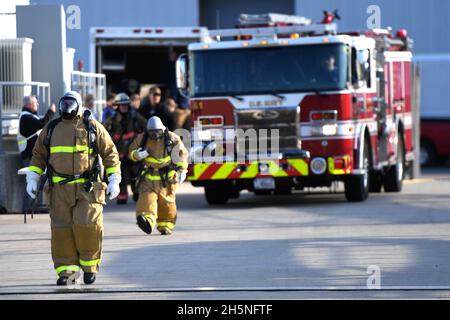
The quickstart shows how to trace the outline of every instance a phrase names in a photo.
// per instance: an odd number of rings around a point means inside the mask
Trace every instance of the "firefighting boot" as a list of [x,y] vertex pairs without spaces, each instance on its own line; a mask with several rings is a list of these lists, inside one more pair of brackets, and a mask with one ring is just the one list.
[[161,228],[158,228],[159,232],[160,230],[161,235],[170,235],[174,232],[170,229],[171,228],[165,227]]
[[137,216],[137,223],[140,229],[146,233],[147,234],[151,234],[152,232],[152,227],[149,220],[143,216],[142,215],[138,215],[140,216]]
[[96,273],[91,273],[85,272],[83,276],[84,283],[87,285],[93,284],[95,282],[96,278]]
[[60,276],[57,281],[56,284],[58,286],[67,286],[69,278],[66,276]]

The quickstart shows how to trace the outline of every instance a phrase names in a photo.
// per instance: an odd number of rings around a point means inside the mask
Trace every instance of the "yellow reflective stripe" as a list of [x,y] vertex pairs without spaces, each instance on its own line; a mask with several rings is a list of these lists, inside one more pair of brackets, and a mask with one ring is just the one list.
[[[67,179],[66,178],[57,176],[53,176],[52,178],[52,182],[54,183],[58,183],[63,181]],[[83,183],[88,182],[88,179],[82,178],[81,179],[77,179],[66,184],[72,184]]]
[[78,272],[80,269],[80,267],[76,265],[69,265],[67,266],[61,266],[55,269],[55,270],[58,275],[63,272],[65,271]]
[[157,217],[154,216],[156,215],[149,214],[145,214],[142,216],[148,220],[150,224],[152,229],[153,229]]
[[162,158],[155,158],[150,156],[145,159],[145,161],[154,164],[162,164],[171,160],[171,157],[169,156]]
[[185,162],[178,162],[176,165],[176,166],[181,168],[186,169],[188,168],[188,164]]
[[83,146],[55,146],[50,148],[50,152],[51,154],[56,153],[72,153],[87,152],[92,153],[94,149],[90,148],[90,150],[87,145]]
[[22,139],[24,140],[18,140],[18,144],[21,145],[27,143],[27,139]]
[[328,165],[329,173],[330,173],[334,175],[340,175],[345,174],[345,170],[341,169],[335,169],[334,166],[334,159],[331,157],[329,157],[328,160]]
[[131,152],[131,156],[132,160],[137,161],[138,161],[137,156],[137,154],[138,150],[135,150]]
[[274,177],[288,177],[288,174],[283,170],[273,161],[272,160],[269,164],[269,173]]
[[231,173],[235,168],[237,164],[237,163],[232,162],[234,163],[224,163],[216,172],[211,178],[213,180],[215,180],[226,179]]
[[43,174],[44,171],[40,168],[36,166],[30,166],[28,167],[29,171],[30,171],[34,172],[40,175]]
[[109,175],[115,173],[120,173],[120,167],[111,167],[106,169],[106,173]]
[[[159,174],[157,175],[146,174],[145,177],[149,180],[153,181],[157,181],[161,180],[161,178]],[[176,174],[176,171],[174,170],[170,170],[168,173],[168,177],[171,178]]]
[[157,224],[157,228],[159,228],[166,227],[170,229],[174,229],[174,225],[175,227],[174,223],[170,222],[158,222]]
[[100,264],[101,260],[101,259],[88,260],[84,260],[80,259],[79,261],[81,266],[88,267],[96,266]]
[[207,170],[210,165],[211,164],[204,163],[200,163],[202,164],[194,164],[193,169],[193,175],[188,177],[189,182],[190,181],[193,181],[198,180],[203,173]]
[[249,166],[247,167],[246,171],[244,171],[240,178],[252,178],[256,177],[259,171],[258,166],[258,162],[254,162]]
[[158,176],[155,176],[148,174],[144,176],[149,180],[153,181],[157,181],[161,180],[161,178],[158,174]]
[[294,167],[302,176],[308,176],[309,172],[308,164],[302,159],[290,159],[292,160],[288,160],[288,163]]

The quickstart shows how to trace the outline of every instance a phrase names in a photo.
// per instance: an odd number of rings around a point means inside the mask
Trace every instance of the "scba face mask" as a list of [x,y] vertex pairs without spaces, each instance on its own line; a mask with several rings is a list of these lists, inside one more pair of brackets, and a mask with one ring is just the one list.
[[163,139],[164,135],[164,132],[161,130],[148,130],[148,136],[150,140],[159,140]]
[[76,100],[71,98],[64,98],[60,100],[59,105],[59,112],[62,118],[68,120],[73,119],[78,113],[79,106]]

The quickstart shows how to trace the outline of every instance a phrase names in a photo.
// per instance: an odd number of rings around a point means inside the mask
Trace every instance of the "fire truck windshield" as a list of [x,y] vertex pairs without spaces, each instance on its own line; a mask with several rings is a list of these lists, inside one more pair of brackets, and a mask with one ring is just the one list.
[[343,44],[322,44],[318,45],[307,45],[228,49],[193,51],[191,60],[192,76],[191,95],[196,97],[203,96],[244,95],[248,94],[289,93],[312,91],[343,90],[346,86],[348,63],[347,47]]

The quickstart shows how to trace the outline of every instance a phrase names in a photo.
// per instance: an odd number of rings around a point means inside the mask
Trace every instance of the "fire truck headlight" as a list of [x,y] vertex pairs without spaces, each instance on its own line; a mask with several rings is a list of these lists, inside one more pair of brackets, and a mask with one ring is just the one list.
[[327,136],[336,135],[337,133],[337,125],[333,124],[326,124],[328,125],[323,125],[322,128],[323,135]]
[[319,175],[325,173],[327,166],[326,161],[324,158],[318,157],[313,159],[312,159],[310,163],[311,170],[314,174]]

